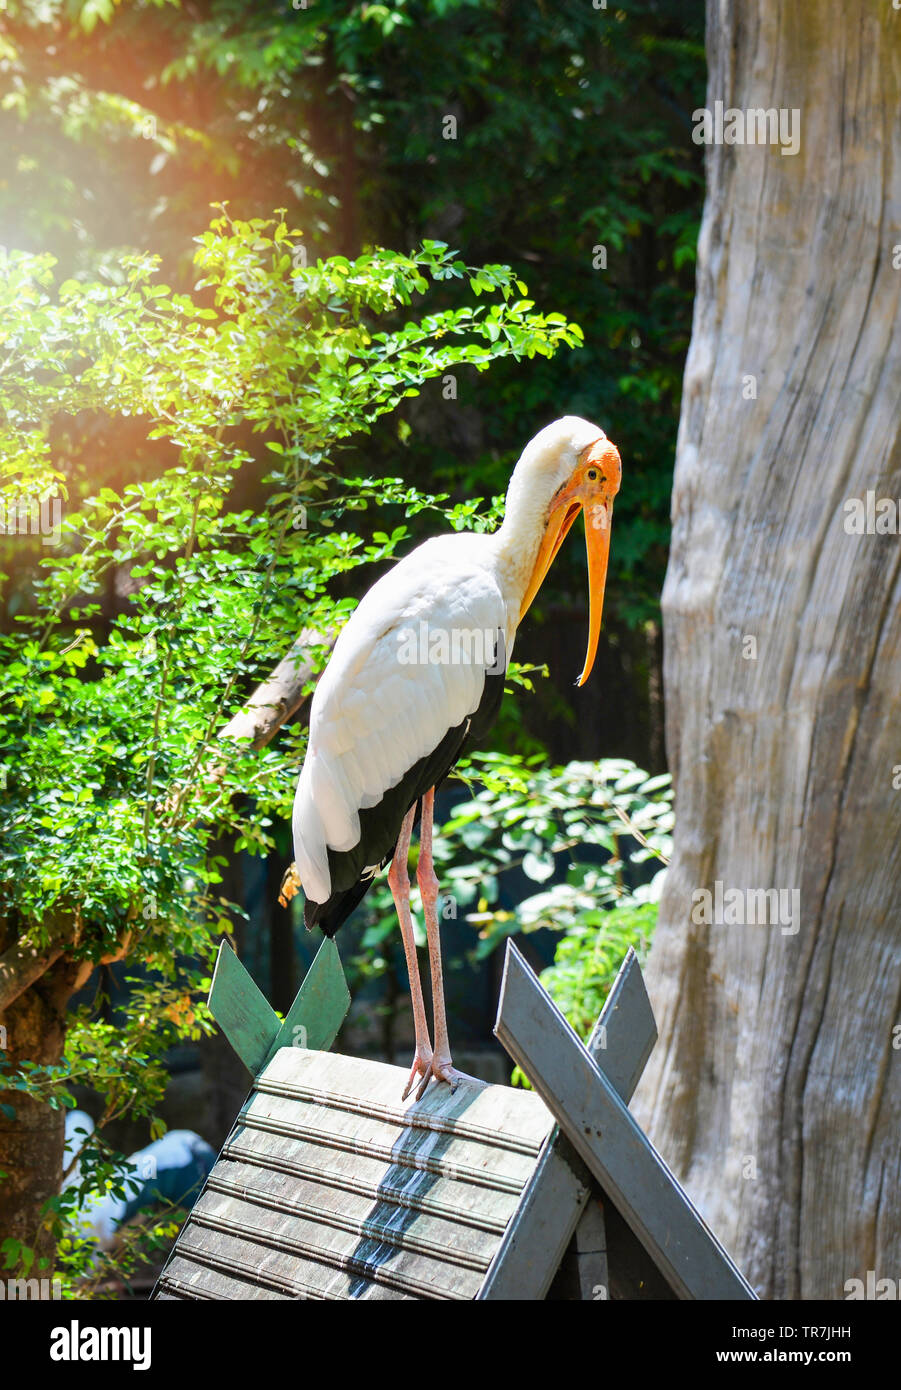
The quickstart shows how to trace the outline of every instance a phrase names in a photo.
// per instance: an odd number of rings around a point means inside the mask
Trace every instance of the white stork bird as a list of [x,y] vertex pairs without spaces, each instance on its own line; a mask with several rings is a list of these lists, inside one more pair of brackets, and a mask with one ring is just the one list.
[[[446,1023],[437,907],[438,883],[432,861],[433,793],[470,740],[484,735],[497,714],[517,630],[580,508],[585,514],[590,593],[588,652],[578,684],[584,684],[593,665],[600,631],[613,502],[622,478],[619,453],[600,428],[578,417],[564,417],[540,431],[525,448],[509,481],[503,525],[492,534],[455,533],[424,542],[398,563],[369,590],[341,632],[312,699],[308,746],[293,807],[295,864],[286,877],[285,895],[304,887],[306,924],[332,937],[369,888],[377,871],[391,860],[388,880],[398,915],[410,981],[415,1028],[415,1054],[404,1100],[419,1079],[418,1100],[434,1076],[456,1087],[460,1074],[453,1068]],[[408,855],[417,806],[421,803],[420,851],[417,870],[429,947],[435,1038],[433,1050],[425,1012],[411,917]]]

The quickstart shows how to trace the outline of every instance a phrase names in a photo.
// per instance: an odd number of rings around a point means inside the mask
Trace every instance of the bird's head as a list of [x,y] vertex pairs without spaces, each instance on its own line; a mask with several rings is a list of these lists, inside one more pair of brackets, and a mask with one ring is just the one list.
[[522,507],[527,498],[540,535],[538,550],[521,606],[520,621],[527,611],[580,510],[585,516],[590,598],[588,651],[578,685],[586,683],[595,659],[600,631],[610,542],[613,502],[621,483],[621,460],[617,449],[598,426],[578,417],[565,417],[544,428],[525,448],[511,481],[507,506]]

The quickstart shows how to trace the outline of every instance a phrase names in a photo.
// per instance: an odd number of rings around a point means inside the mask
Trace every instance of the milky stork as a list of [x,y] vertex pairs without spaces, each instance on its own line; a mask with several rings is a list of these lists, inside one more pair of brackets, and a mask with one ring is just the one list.
[[[308,745],[292,810],[295,864],[286,876],[285,896],[304,887],[306,924],[332,936],[370,888],[376,873],[390,861],[388,879],[398,916],[409,976],[415,1027],[415,1056],[403,1100],[419,1079],[418,1100],[433,1076],[456,1087],[461,1074],[452,1065],[445,1012],[437,905],[439,886],[432,860],[434,792],[470,741],[483,736],[496,718],[517,630],[578,512],[584,510],[590,591],[588,651],[578,685],[587,681],[599,640],[613,504],[622,477],[619,453],[600,428],[578,417],[565,417],[542,429],[525,448],[509,481],[503,524],[492,534],[458,533],[427,540],[398,563],[368,591],[338,637],[311,703]],[[429,950],[435,1036],[433,1050],[425,1013],[411,914],[408,857],[416,812],[421,802],[420,848],[417,870]]]

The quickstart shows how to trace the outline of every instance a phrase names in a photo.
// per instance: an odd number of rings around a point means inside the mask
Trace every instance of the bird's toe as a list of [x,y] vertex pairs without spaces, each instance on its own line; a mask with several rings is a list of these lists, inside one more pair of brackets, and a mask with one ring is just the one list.
[[452,1095],[466,1075],[458,1071],[453,1065],[450,1056],[436,1056],[432,1058],[431,1073],[437,1079],[445,1082],[450,1085]]
[[417,1101],[421,1098],[431,1079],[432,1073],[431,1067],[432,1059],[432,1054],[417,1050],[414,1056],[410,1074],[402,1096],[403,1102],[407,1099],[420,1077],[422,1081],[416,1095]]

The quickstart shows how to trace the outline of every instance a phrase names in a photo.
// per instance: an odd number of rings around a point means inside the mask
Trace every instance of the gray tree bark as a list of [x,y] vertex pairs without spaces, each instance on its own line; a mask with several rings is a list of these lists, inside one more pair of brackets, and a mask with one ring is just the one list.
[[[763,1298],[844,1298],[851,1278],[901,1279],[901,1049],[901,899],[901,535],[846,533],[844,504],[850,498],[901,498],[901,317],[901,15],[888,0],[819,0],[818,4],[708,0],[709,107],[800,109],[800,150],[784,156],[778,146],[714,145],[707,150],[707,196],[699,244],[696,311],[685,376],[673,499],[673,542],[663,601],[668,753],[676,784],[676,841],[647,976],[662,1037],[636,1096],[635,1112]],[[799,890],[799,914],[791,925],[714,925],[692,920],[693,894],[722,888]]]

